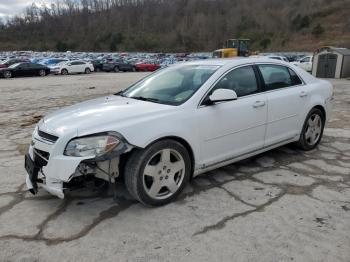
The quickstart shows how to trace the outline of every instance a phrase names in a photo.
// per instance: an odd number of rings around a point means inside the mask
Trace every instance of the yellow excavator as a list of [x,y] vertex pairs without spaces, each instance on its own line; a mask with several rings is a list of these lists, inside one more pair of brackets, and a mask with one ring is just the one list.
[[224,48],[216,50],[213,53],[213,58],[228,58],[240,56],[246,57],[250,55],[249,47],[250,39],[230,39],[225,42],[224,47]]

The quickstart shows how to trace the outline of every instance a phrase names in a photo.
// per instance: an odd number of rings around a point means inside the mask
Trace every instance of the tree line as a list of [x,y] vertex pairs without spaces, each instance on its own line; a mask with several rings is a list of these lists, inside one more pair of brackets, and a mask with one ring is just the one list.
[[0,23],[0,50],[37,50],[44,51],[48,50],[65,51],[141,51],[174,52],[209,51],[222,47],[225,40],[231,38],[251,38],[252,46],[255,50],[262,50],[290,48],[288,44],[297,35],[302,34],[310,38],[319,39],[326,32],[321,18],[328,15],[327,11],[348,4],[348,0],[291,0],[285,1],[273,0],[127,0],[58,0],[50,6],[38,6],[34,4],[28,7],[24,14],[16,16]]

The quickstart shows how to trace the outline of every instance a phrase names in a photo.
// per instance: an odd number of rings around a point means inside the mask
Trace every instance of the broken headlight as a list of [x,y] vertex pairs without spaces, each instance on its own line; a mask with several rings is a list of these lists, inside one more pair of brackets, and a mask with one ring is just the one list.
[[92,136],[77,138],[72,140],[68,143],[64,152],[64,155],[78,157],[99,157],[112,151],[122,142],[118,138],[112,135],[95,135],[97,136]]

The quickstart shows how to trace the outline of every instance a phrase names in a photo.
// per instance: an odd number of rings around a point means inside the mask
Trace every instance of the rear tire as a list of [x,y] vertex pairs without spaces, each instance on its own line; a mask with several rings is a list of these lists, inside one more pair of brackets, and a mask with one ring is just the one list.
[[120,72],[119,68],[117,67],[118,66],[114,67],[113,71],[116,72]]
[[46,74],[45,69],[44,71],[43,69],[39,71],[39,76],[43,77],[47,75]]
[[61,72],[62,75],[68,75],[68,70],[66,69],[62,69]]
[[181,193],[190,177],[191,167],[191,162],[189,154],[185,147],[178,142],[171,140],[162,140],[150,145],[144,149],[136,149],[132,152],[127,161],[125,167],[125,175],[124,173],[126,187],[132,196],[143,204],[153,206],[159,206],[167,204],[175,199]]
[[325,117],[322,111],[316,108],[313,108],[309,113],[307,116],[303,126],[299,141],[297,142],[297,146],[303,150],[308,151],[314,149],[320,142],[321,141],[324,129],[325,121]]

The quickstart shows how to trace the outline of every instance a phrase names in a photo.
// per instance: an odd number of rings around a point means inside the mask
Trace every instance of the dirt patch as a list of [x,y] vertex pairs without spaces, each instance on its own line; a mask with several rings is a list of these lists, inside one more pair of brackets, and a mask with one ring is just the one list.
[[27,127],[35,124],[38,123],[43,116],[41,115],[35,115],[33,116],[29,119],[27,119],[19,126],[23,127]]

